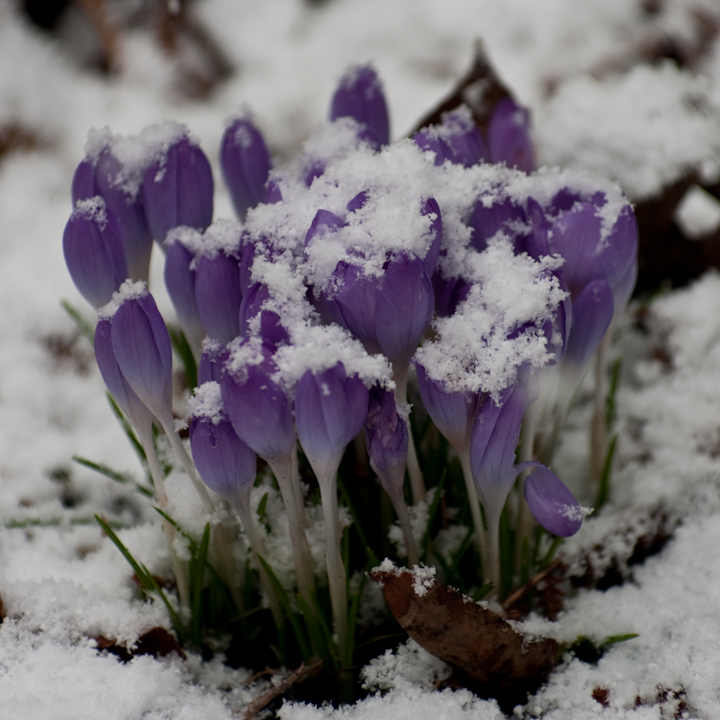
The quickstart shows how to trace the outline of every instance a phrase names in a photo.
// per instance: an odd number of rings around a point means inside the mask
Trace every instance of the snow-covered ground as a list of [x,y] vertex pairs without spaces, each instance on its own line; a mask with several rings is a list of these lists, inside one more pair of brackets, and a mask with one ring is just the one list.
[[[0,147],[4,127],[22,128],[36,147],[0,155],[0,595],[6,617],[0,627],[0,718],[36,719],[231,718],[264,686],[247,686],[248,673],[190,658],[140,656],[125,664],[96,648],[100,636],[128,646],[153,626],[171,627],[162,607],[139,602],[124,559],[95,526],[94,512],[125,521],[122,539],[153,570],[167,563],[155,514],[133,493],[71,462],[74,453],[139,475],[138,463],[110,411],[91,350],[58,303],[64,298],[85,309],[64,267],[60,239],[70,211],[70,181],[89,128],[109,125],[115,133],[136,133],[149,124],[169,117],[186,123],[199,138],[219,178],[216,152],[226,119],[244,105],[251,108],[279,164],[288,161],[326,112],[335,81],[349,64],[372,60],[385,84],[394,139],[402,137],[448,91],[470,62],[474,39],[481,38],[501,78],[532,112],[540,162],[585,168],[618,181],[634,202],[648,199],[692,170],[700,181],[715,181],[720,167],[720,44],[713,39],[720,21],[720,1],[557,0],[333,0],[313,6],[297,0],[198,0],[191,8],[220,46],[235,71],[205,99],[189,99],[181,90],[195,65],[164,56],[147,24],[125,28],[119,36],[118,73],[109,79],[81,67],[82,17],[54,39],[29,26],[12,0],[0,0]],[[621,327],[616,348],[625,355],[617,425],[620,436],[611,503],[563,548],[564,557],[606,568],[612,548],[621,554],[661,514],[672,537],[662,551],[631,570],[625,583],[605,591],[581,590],[568,599],[557,623],[530,618],[528,628],[567,641],[637,634],[636,638],[611,646],[595,665],[569,655],[517,716],[575,720],[603,715],[622,718],[720,718],[720,532],[720,277],[712,271],[690,288],[663,294]],[[319,718],[502,718],[495,701],[481,701],[465,690],[432,692],[443,667],[411,643],[367,669],[367,681],[384,692],[339,711],[287,703],[279,713],[284,720]],[[713,231],[720,222],[716,200],[698,190],[682,204],[678,220],[689,236]],[[566,479],[586,461],[582,407],[571,421],[558,464]],[[639,55],[662,40],[697,50],[689,71],[669,63],[639,64]],[[232,217],[230,198],[218,182],[214,216]],[[134,3],[115,0],[106,4],[120,18]],[[154,265],[152,283],[162,289],[161,267]],[[171,315],[169,302],[160,294],[161,310]]]

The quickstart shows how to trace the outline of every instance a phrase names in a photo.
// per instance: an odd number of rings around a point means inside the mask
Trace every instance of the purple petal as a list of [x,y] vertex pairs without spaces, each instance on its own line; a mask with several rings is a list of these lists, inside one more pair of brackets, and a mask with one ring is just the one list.
[[478,409],[479,396],[476,394],[446,391],[444,382],[431,379],[421,363],[416,362],[417,376],[418,385],[423,403],[434,424],[456,450],[467,447],[470,431],[473,426]]
[[271,167],[270,157],[263,136],[248,119],[236,119],[225,129],[220,148],[220,162],[224,178],[229,190],[237,216],[244,221],[247,210],[266,200],[266,185]]
[[197,306],[195,296],[195,283],[196,271],[190,268],[195,256],[178,240],[168,245],[166,253],[164,271],[164,279],[167,291],[175,309],[179,320],[190,342],[190,336],[202,338],[206,333]]
[[317,211],[310,228],[306,234],[304,244],[306,248],[310,247],[318,236],[322,238],[325,234],[332,233],[334,230],[342,228],[345,224],[343,219],[331,212],[322,209]]
[[167,417],[172,414],[172,353],[169,335],[164,322],[151,295],[148,293],[143,296],[127,299],[122,302],[113,317],[111,334],[113,350],[120,370],[130,386],[146,406],[159,418]]
[[376,142],[383,146],[389,143],[389,121],[387,107],[381,83],[374,69],[370,65],[352,67],[343,75],[331,101],[330,120],[348,116],[353,118],[358,122],[367,126]]
[[63,238],[63,249],[66,263],[73,282],[85,299],[97,308],[109,302],[115,292],[127,277],[128,273],[117,220],[113,213],[106,208],[102,198],[97,197],[90,200],[80,201],[65,227]]
[[204,255],[198,260],[195,281],[195,297],[199,314],[208,336],[226,345],[240,335],[239,312],[242,297],[240,283],[240,269],[237,259],[222,252],[217,252],[214,256]]
[[346,208],[349,213],[353,213],[360,209],[364,206],[367,201],[368,197],[368,193],[366,191],[362,191],[349,201]]
[[281,323],[279,315],[273,311],[261,308],[270,295],[267,286],[260,283],[255,283],[243,298],[239,311],[239,320],[240,334],[244,337],[248,337],[252,334],[250,330],[250,322],[260,314],[259,335],[266,343],[275,348],[284,343],[289,342],[289,335]]
[[204,231],[212,222],[213,206],[213,180],[210,165],[203,151],[184,137],[170,147],[162,159],[154,161],[147,169],[143,182],[143,195],[148,226],[154,238],[162,243],[170,229],[182,225]]
[[198,368],[198,387],[207,382],[220,382],[222,367],[229,355],[229,352],[225,346],[216,341],[206,340],[203,344],[203,351]]
[[392,363],[407,363],[414,354],[421,339],[431,320],[434,308],[434,295],[431,283],[424,269],[423,261],[416,257],[401,253],[388,264],[377,298],[375,309],[375,329],[378,343],[382,351]]
[[552,534],[561,537],[568,537],[575,534],[579,530],[582,523],[583,511],[570,491],[560,479],[547,468],[541,465],[525,479],[525,497],[532,514],[545,529]]
[[598,347],[608,328],[613,317],[614,307],[613,295],[609,285],[605,280],[594,280],[587,285],[577,297],[573,303],[572,320],[565,356],[565,362],[573,365],[578,371],[582,371],[587,366]]
[[227,500],[251,490],[256,476],[256,454],[237,436],[229,420],[220,420],[217,424],[206,418],[195,418],[190,425],[190,441],[193,460],[202,479],[209,488]]
[[272,179],[268,181],[265,196],[263,202],[266,204],[275,204],[283,201],[283,199],[281,190],[278,181]]
[[473,284],[457,277],[453,277],[449,279],[444,279],[438,269],[432,276],[432,282],[435,299],[435,310],[436,314],[442,317],[448,317],[454,314],[459,304],[467,297]]
[[506,97],[498,103],[495,108],[488,127],[488,139],[491,159],[493,163],[503,162],[509,167],[514,167],[529,173],[534,169],[534,148],[530,134],[528,111],[518,106],[510,97]]
[[93,162],[88,158],[84,158],[78,165],[74,173],[71,186],[71,193],[73,208],[79,200],[87,200],[99,194],[95,184],[95,170]]
[[517,205],[509,198],[498,201],[493,200],[490,206],[486,206],[481,198],[477,203],[468,224],[472,231],[470,245],[481,253],[487,246],[487,242],[501,230],[516,242],[520,242],[517,235],[525,235],[517,229],[527,224],[527,218],[524,209]]
[[336,473],[346,446],[360,431],[366,418],[368,405],[368,392],[363,383],[356,377],[347,378],[343,364],[339,361],[335,366],[317,374],[308,369],[298,383],[295,399],[295,413],[298,436],[304,451],[314,470],[322,475]]
[[[268,348],[262,347],[262,362],[247,365],[242,373],[233,373],[229,367],[232,361],[232,352],[225,366],[220,382],[223,401],[228,416],[237,434],[253,451],[266,460],[289,457],[295,443],[295,425],[289,400],[282,389],[270,377],[277,369]],[[237,346],[241,348],[245,347],[245,342]]]

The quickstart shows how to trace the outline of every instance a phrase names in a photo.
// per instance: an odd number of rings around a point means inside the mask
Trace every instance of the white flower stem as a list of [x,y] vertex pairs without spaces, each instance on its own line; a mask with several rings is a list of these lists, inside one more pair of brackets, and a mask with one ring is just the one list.
[[307,520],[303,495],[302,493],[297,451],[297,442],[294,443],[292,454],[292,483],[302,528],[307,528]]
[[458,450],[470,508],[474,527],[474,536],[477,552],[482,564],[484,573],[486,573],[487,552],[486,545],[486,535],[483,523],[479,500],[476,487],[473,479],[470,461],[470,453],[469,446]]
[[326,561],[333,617],[333,625],[337,641],[339,657],[343,667],[348,667],[351,663],[351,658],[347,658],[348,648],[348,609],[346,585],[346,571],[341,557],[340,546],[340,534],[337,493],[337,470],[324,476],[318,477],[324,518],[326,545]]
[[[411,486],[413,498],[413,504],[416,505],[426,500],[426,491],[424,481],[415,446],[409,417],[406,420],[408,432],[409,440],[407,460],[407,468]],[[407,389],[408,363],[404,363],[400,365],[393,364],[393,378],[396,384],[395,393],[396,402],[401,405],[407,404]]]
[[310,608],[314,607],[314,578],[312,570],[312,559],[310,550],[302,523],[292,480],[292,459],[289,455],[283,458],[266,459],[278,483],[288,519],[291,543],[299,591]]

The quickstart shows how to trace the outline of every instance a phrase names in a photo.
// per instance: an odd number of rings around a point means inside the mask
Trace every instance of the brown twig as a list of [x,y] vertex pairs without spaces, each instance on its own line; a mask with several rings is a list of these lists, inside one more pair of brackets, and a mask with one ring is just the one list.
[[307,667],[304,662],[292,673],[278,685],[270,688],[259,696],[252,702],[247,707],[244,711],[245,716],[245,720],[252,720],[258,712],[264,708],[271,702],[278,697],[286,693],[292,686],[305,680],[317,673],[323,664],[323,660],[319,660]]
[[507,597],[503,604],[503,609],[507,611],[510,608],[521,598],[537,585],[560,565],[561,561],[559,558],[553,561],[549,566],[535,575],[523,586]]

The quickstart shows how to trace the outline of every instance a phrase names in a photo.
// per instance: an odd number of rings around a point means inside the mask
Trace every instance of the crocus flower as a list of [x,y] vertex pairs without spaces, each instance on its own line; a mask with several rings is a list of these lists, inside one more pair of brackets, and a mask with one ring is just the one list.
[[413,565],[417,564],[419,558],[403,494],[404,479],[409,442],[409,433],[407,421],[399,414],[393,392],[377,386],[370,390],[368,414],[365,422],[366,444],[371,466],[391,500],[399,519],[405,542],[409,563]]
[[239,311],[242,298],[240,283],[240,271],[238,258],[221,250],[210,253],[202,253],[198,259],[195,277],[195,296],[198,312],[208,336],[226,345],[240,334]]
[[389,141],[389,121],[387,107],[381,83],[374,69],[369,65],[352,67],[342,76],[331,102],[330,119],[335,120],[341,117],[351,117],[368,128],[373,140],[379,145],[386,145]]
[[528,173],[534,169],[534,148],[530,134],[529,123],[529,115],[527,110],[517,105],[512,98],[506,97],[497,104],[492,114],[488,128],[489,157],[493,163],[504,163],[509,167],[514,167]]
[[487,160],[489,156],[486,144],[469,110],[465,105],[443,115],[441,125],[424,128],[413,136],[413,140],[422,150],[435,152],[435,165],[440,166],[447,160],[453,163],[469,167]]
[[219,382],[222,372],[222,367],[228,357],[229,353],[226,347],[217,341],[206,338],[202,345],[202,353],[200,361],[198,365],[198,385],[200,386],[207,382]]
[[577,533],[581,526],[584,512],[570,491],[560,479],[545,466],[540,465],[525,479],[524,494],[530,510],[539,523],[551,534],[561,537],[568,537]]
[[190,228],[176,228],[168,233],[164,271],[165,285],[187,340],[194,352],[198,353],[202,339],[207,335],[198,309],[195,292],[196,271],[194,267],[195,255],[194,248],[200,245],[201,236],[199,232]]
[[106,208],[104,201],[99,196],[91,199],[78,202],[65,228],[63,239],[63,249],[66,263],[74,283],[85,299],[97,308],[106,304],[127,277],[128,272],[122,245],[118,223],[114,214]]
[[289,342],[289,336],[282,324],[279,315],[271,310],[263,309],[263,305],[270,297],[268,287],[261,283],[255,283],[243,298],[240,306],[239,317],[240,334],[245,338],[251,335],[251,325],[255,319],[257,325],[257,334],[266,343],[274,348],[283,343]]
[[178,226],[186,226],[204,231],[212,222],[213,206],[213,180],[210,165],[203,151],[185,136],[169,147],[162,157],[152,162],[146,171],[143,182],[143,194],[147,222],[153,237],[162,244],[169,230]]
[[72,192],[73,204],[80,200],[87,200],[95,196],[102,196],[106,206],[116,216],[128,270],[128,277],[136,281],[147,281],[152,247],[152,239],[146,223],[142,193],[135,192],[122,182],[123,166],[109,147],[105,147],[95,160],[86,157],[77,167],[72,182]]
[[266,185],[271,167],[270,157],[262,135],[249,119],[237,118],[225,129],[220,148],[220,162],[225,182],[229,190],[237,216],[243,221],[248,209],[266,200]]

